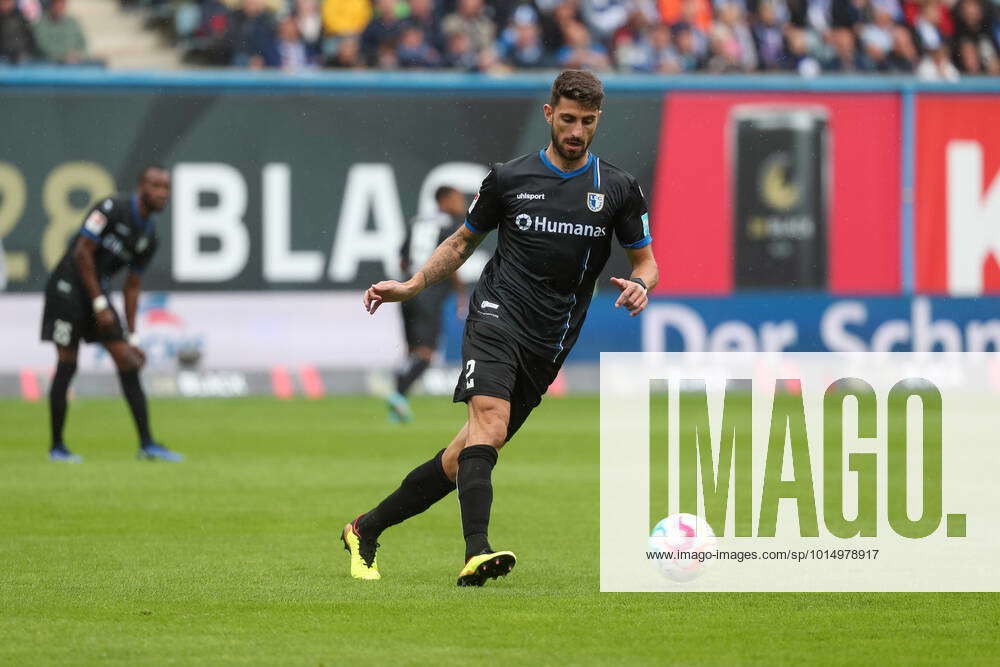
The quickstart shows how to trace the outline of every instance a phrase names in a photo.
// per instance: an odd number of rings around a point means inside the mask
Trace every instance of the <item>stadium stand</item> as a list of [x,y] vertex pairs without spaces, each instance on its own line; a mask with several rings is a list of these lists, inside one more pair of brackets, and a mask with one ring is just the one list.
[[540,0],[519,4],[503,0],[410,0],[302,0],[265,4],[260,0],[204,0],[176,6],[174,30],[190,61],[205,64],[293,69],[327,67],[355,69],[440,68],[489,72],[571,66],[639,73],[713,72],[718,73],[797,72],[807,77],[827,72],[917,74],[923,78],[953,80],[961,74],[1000,74],[1000,4],[986,0],[799,0]]
[[[89,50],[106,58],[111,66],[172,68],[180,55],[188,66],[226,66],[296,70],[321,68],[360,69],[441,69],[491,73],[540,68],[583,67],[601,71],[672,74],[694,72],[729,73],[782,72],[813,76],[824,73],[869,73],[914,74],[929,80],[953,80],[964,75],[1000,75],[1000,0],[641,0],[401,0],[123,0],[125,12],[117,11],[112,0],[47,0],[53,7],[42,6],[43,0],[0,0],[0,57],[7,62],[94,62],[71,18],[53,19],[69,1],[92,43]],[[177,51],[170,54],[145,27],[158,29]]]
[[160,34],[145,29],[150,21],[147,7],[138,8],[134,11],[124,11],[116,0],[0,0],[0,64],[17,65],[107,66],[115,68],[156,69],[176,69],[181,63],[180,52]]

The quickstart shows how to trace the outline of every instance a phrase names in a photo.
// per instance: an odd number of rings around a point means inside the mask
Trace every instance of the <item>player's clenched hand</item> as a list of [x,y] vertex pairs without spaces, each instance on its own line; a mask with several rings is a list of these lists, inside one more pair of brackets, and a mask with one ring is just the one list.
[[144,367],[146,363],[146,356],[144,352],[141,347],[135,345],[131,345],[131,352],[135,355],[140,369]]
[[104,331],[107,331],[113,328],[115,323],[114,317],[110,308],[105,308],[95,313],[96,322],[99,328]]
[[388,280],[371,285],[364,293],[363,302],[365,309],[373,315],[382,302],[397,302],[409,299],[419,291],[412,283],[412,281],[403,282]]
[[615,303],[615,308],[625,305],[630,312],[630,316],[636,316],[645,308],[648,303],[648,298],[646,290],[642,285],[633,281],[614,277],[609,278],[613,284],[622,291]]

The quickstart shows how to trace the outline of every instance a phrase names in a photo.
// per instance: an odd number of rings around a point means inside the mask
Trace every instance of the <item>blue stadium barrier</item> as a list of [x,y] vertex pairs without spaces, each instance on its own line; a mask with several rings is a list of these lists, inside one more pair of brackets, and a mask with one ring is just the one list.
[[[76,88],[189,89],[208,88],[227,92],[250,91],[254,93],[293,94],[297,92],[315,93],[321,91],[375,94],[382,92],[481,93],[544,93],[550,87],[554,72],[489,75],[442,72],[318,72],[290,73],[237,70],[198,70],[173,72],[115,71],[94,68],[0,67],[0,88]],[[954,83],[921,81],[911,77],[875,76],[823,76],[810,79],[787,75],[666,76],[607,74],[601,76],[608,91],[614,93],[639,93],[685,91],[722,91],[934,93],[1000,93],[1000,78],[969,79]]]

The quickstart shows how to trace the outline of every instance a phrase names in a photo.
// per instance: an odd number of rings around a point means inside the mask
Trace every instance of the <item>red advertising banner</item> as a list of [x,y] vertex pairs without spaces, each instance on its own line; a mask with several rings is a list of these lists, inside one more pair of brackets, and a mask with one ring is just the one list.
[[657,292],[675,294],[724,294],[757,286],[780,287],[786,275],[795,276],[792,284],[842,294],[900,293],[900,110],[896,94],[818,94],[672,93],[667,96],[663,110],[653,206],[655,223],[654,250],[662,272]]
[[925,293],[971,296],[1000,293],[1000,128],[1000,100],[996,96],[923,94],[917,98],[915,202],[916,260],[916,290]]

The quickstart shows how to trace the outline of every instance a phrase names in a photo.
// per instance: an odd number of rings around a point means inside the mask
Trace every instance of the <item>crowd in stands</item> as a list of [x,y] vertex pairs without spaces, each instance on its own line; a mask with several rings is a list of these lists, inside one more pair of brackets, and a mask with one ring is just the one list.
[[97,64],[88,55],[85,35],[78,21],[67,14],[67,0],[48,0],[44,7],[40,0],[0,0],[0,64],[48,63],[59,64]]
[[[811,76],[826,72],[915,74],[927,79],[955,80],[961,75],[1000,75],[1000,0],[195,0],[145,0],[170,9],[172,29],[191,62],[211,65],[298,70],[310,68],[357,69],[440,69],[487,72],[575,67],[603,71],[670,74],[693,72],[731,73],[786,72]],[[86,44],[78,24],[65,13],[66,0],[0,0],[0,61],[75,62],[86,57]]]
[[316,67],[348,69],[445,69],[486,72],[572,67],[642,73],[714,72],[719,73],[795,72],[808,76],[826,72],[884,72],[952,80],[963,74],[1000,75],[1000,0],[533,0],[203,0],[190,32],[203,58],[215,64],[293,69]]

